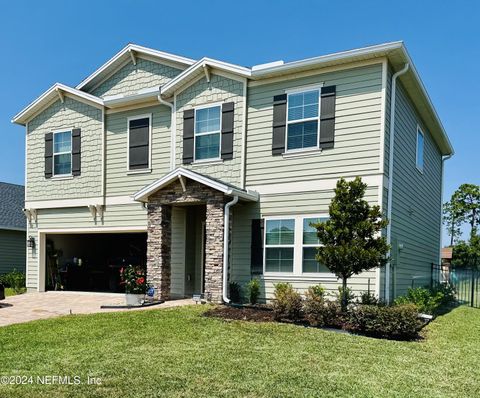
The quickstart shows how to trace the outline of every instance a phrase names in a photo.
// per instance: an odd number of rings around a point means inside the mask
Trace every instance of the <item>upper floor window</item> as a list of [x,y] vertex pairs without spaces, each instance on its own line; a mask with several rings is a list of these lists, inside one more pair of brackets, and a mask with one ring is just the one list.
[[420,128],[417,128],[416,152],[416,166],[419,170],[423,172],[424,162],[424,135]]
[[72,171],[72,131],[66,131],[64,132],[57,132],[53,134],[53,176],[64,175],[70,175]]
[[128,119],[128,170],[132,171],[137,170],[148,170],[150,167],[151,147],[150,143],[151,139],[151,115],[143,115],[134,117]]
[[294,150],[298,150],[318,147],[319,125],[319,102],[320,90],[312,90],[298,93],[289,93],[287,99],[288,104],[287,127],[287,132],[286,145],[287,151]]
[[195,148],[195,160],[220,159],[221,122],[221,106],[214,106],[212,107],[196,109],[195,112],[195,127],[194,134],[195,138],[194,142]]

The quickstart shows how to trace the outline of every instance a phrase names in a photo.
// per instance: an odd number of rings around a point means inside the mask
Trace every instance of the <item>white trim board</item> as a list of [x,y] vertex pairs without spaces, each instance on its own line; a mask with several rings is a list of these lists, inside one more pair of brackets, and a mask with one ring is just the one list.
[[[267,194],[278,194],[313,191],[332,190],[335,188],[337,182],[340,177],[336,178],[314,180],[291,182],[249,186],[248,189],[258,192],[260,195]],[[384,179],[382,174],[375,174],[373,175],[361,176],[363,182],[370,186],[382,187]],[[352,181],[356,177],[346,177],[346,181]]]
[[[94,197],[78,199],[63,199],[53,200],[31,201],[25,201],[25,208],[41,209],[45,209],[77,207],[85,207],[91,205],[100,204],[104,204],[104,199],[102,196]],[[125,195],[123,196],[111,196],[105,198],[105,205],[115,205],[138,204],[138,202],[134,201],[132,196]]]

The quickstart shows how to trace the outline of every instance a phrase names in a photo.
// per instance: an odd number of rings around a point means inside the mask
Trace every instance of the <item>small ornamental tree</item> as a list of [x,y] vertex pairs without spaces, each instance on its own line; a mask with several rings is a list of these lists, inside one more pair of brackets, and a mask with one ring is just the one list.
[[386,264],[389,247],[385,237],[381,237],[381,231],[387,226],[388,221],[382,217],[379,206],[370,206],[364,197],[367,186],[358,176],[355,180],[348,182],[343,178],[338,181],[335,190],[335,195],[329,207],[329,220],[312,225],[317,229],[318,237],[323,246],[319,247],[316,256],[317,261],[323,264],[342,281],[342,293],[341,302],[343,312],[347,306],[347,280],[352,276],[360,273]]

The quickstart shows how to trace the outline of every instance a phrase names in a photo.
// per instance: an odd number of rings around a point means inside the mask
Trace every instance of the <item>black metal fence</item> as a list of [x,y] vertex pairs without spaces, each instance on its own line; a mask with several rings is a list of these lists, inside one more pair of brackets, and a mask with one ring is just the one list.
[[431,283],[431,287],[441,283],[448,283],[455,288],[456,295],[456,299],[459,304],[465,304],[476,308],[480,308],[480,270],[469,268],[461,268],[447,267],[436,264],[432,264]]

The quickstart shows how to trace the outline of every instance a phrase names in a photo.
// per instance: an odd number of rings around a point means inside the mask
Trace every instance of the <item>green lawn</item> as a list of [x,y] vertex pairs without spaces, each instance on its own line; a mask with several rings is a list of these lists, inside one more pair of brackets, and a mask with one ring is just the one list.
[[0,386],[0,397],[157,397],[210,397],[214,396],[235,397],[243,396],[254,397],[314,396],[347,397],[480,397],[480,310],[462,307],[438,318],[426,328],[426,340],[418,342],[400,342],[381,340],[283,324],[259,324],[244,322],[230,322],[202,317],[204,305],[181,308],[65,317],[0,328],[0,375],[31,375],[90,376],[102,378],[102,385],[40,385]]
[[15,295],[24,293],[27,290],[23,288],[21,293],[16,293],[14,289],[12,288],[5,288],[5,295],[6,297],[13,296]]

